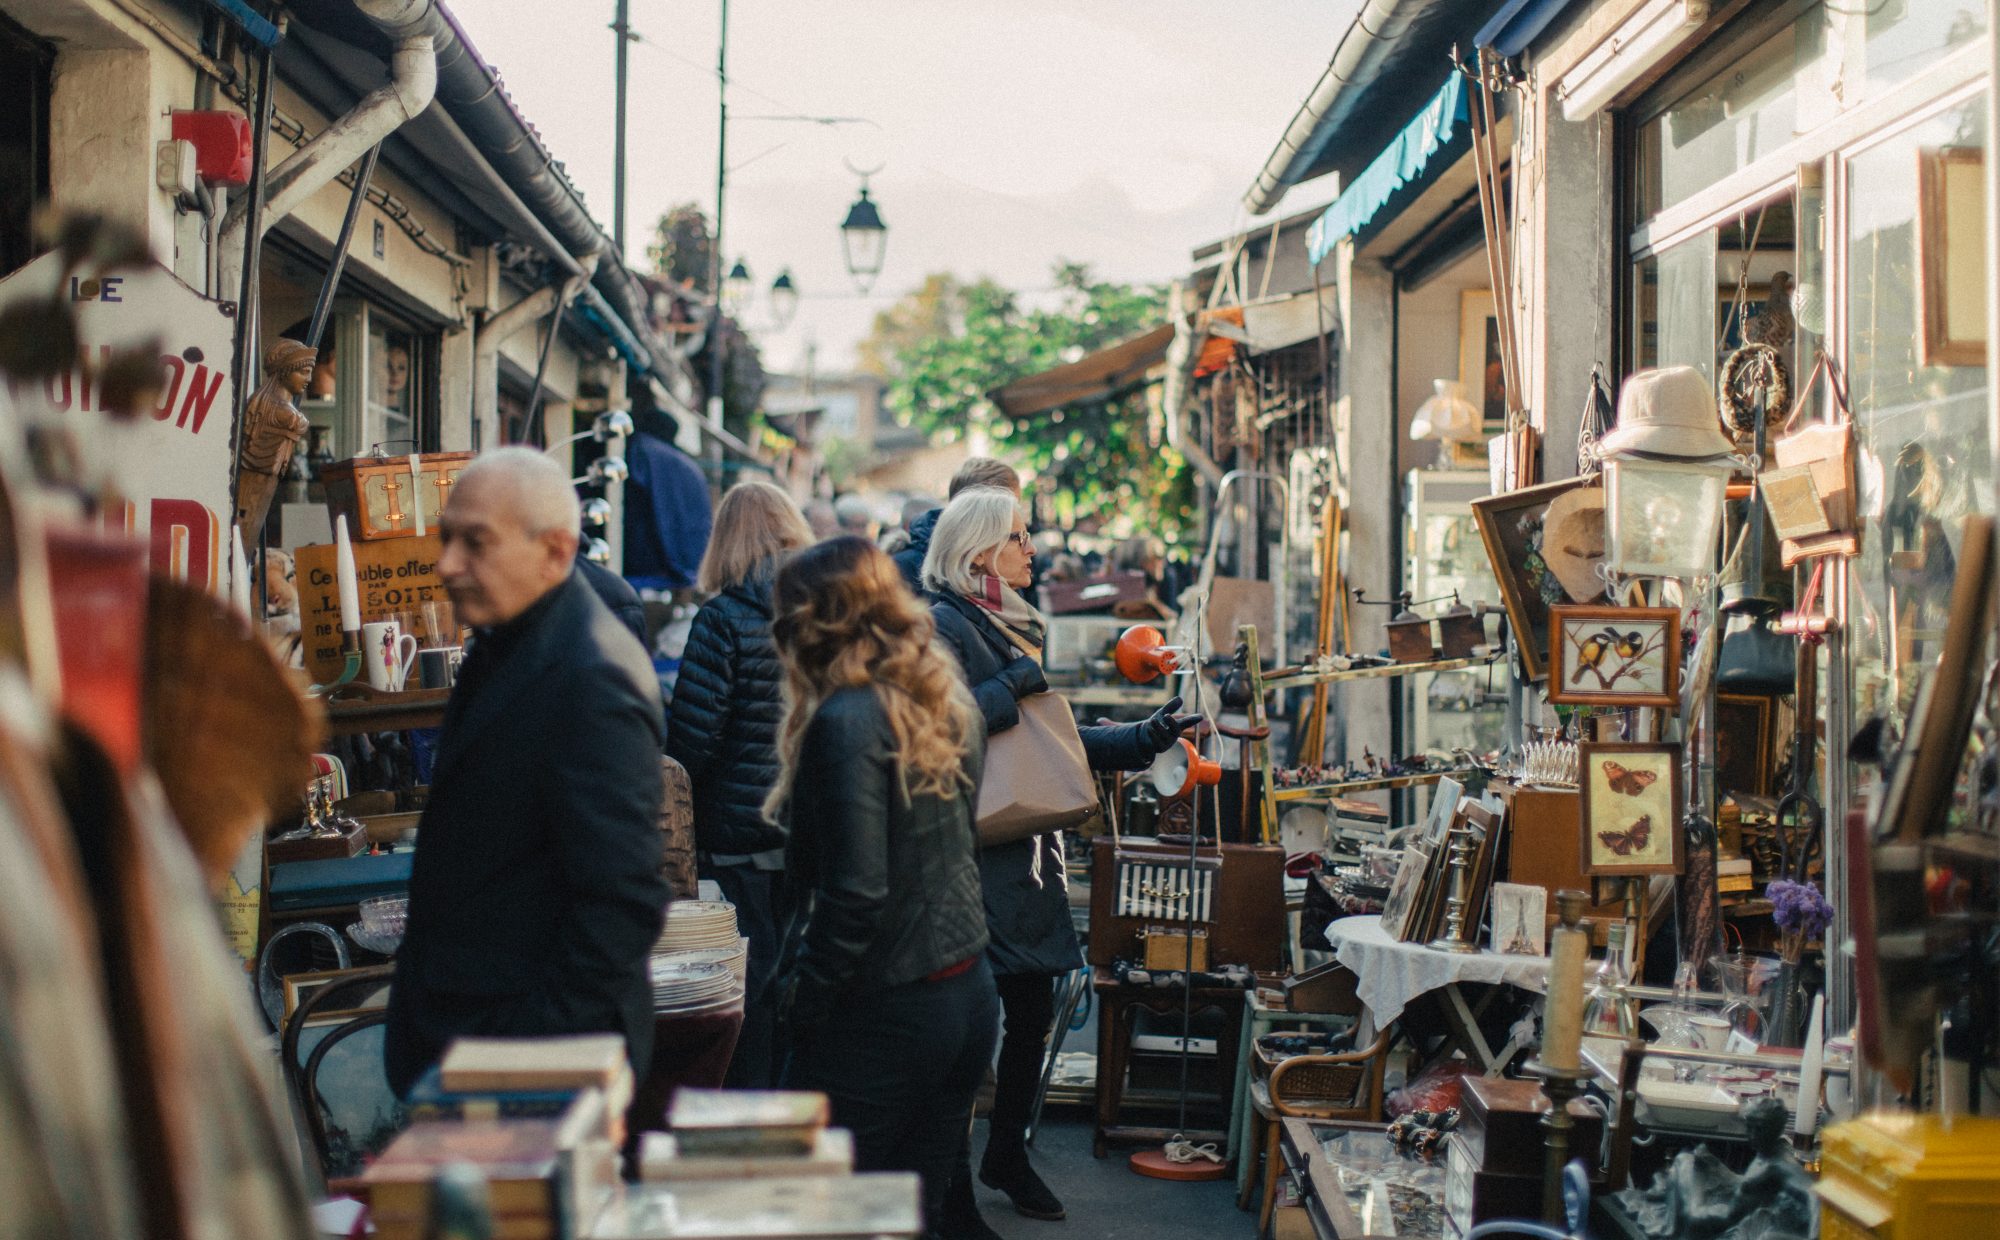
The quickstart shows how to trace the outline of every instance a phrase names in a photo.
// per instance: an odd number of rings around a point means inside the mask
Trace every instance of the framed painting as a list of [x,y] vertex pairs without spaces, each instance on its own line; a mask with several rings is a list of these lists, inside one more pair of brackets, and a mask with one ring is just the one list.
[[1563,704],[1679,708],[1680,612],[1674,608],[1636,608],[1558,605],[1550,608],[1550,677],[1547,692],[1550,701]]
[[1771,697],[1756,695],[1719,694],[1716,699],[1715,764],[1716,787],[1719,793],[1741,793],[1759,796],[1769,795],[1771,788],[1771,770],[1775,739],[1773,728],[1774,702]]
[[1405,849],[1396,875],[1384,904],[1381,920],[1384,931],[1391,940],[1401,941],[1420,893],[1433,854],[1430,848],[1420,842]]
[[1494,950],[1502,954],[1541,956],[1546,955],[1546,926],[1548,890],[1536,885],[1499,882],[1492,887],[1491,940]]
[[1549,608],[1570,598],[1543,554],[1544,525],[1551,503],[1585,483],[1573,478],[1476,499],[1470,505],[1498,585],[1527,680],[1536,681],[1545,678],[1550,636]]
[[1928,148],[1919,151],[1917,216],[1920,362],[1927,366],[1982,367],[1986,364],[1986,193],[1983,150],[1976,146]]
[[1584,743],[1580,745],[1582,873],[1592,876],[1623,876],[1679,873],[1684,862],[1680,820],[1684,809],[1680,743]]
[[1489,437],[1504,430],[1506,422],[1506,399],[1496,306],[1493,293],[1486,289],[1468,289],[1461,293],[1460,324],[1460,381],[1481,407],[1485,432]]

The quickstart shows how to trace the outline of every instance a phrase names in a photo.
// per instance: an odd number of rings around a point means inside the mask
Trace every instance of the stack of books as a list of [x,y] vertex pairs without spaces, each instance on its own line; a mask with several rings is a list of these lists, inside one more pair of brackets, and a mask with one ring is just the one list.
[[578,1235],[610,1198],[618,1186],[617,1147],[606,1134],[604,1094],[593,1088],[580,1092],[564,1114],[556,1118],[421,1119],[394,1139],[358,1178],[377,1240],[425,1240],[432,1219],[433,1184],[443,1169],[457,1164],[472,1167],[484,1178],[494,1240],[560,1240]]
[[793,1238],[875,1240],[916,1236],[921,1229],[918,1176],[903,1171],[852,1175],[783,1178],[761,1181],[753,1193],[727,1180],[633,1186],[618,1194],[584,1234],[592,1240],[770,1240]]
[[799,1091],[714,1090],[682,1088],[675,1093],[666,1116],[669,1133],[647,1135],[641,1146],[640,1175],[642,1180],[673,1181],[732,1178],[846,1175],[853,1169],[851,1134],[827,1128],[828,1102],[824,1094]]
[[407,1103],[415,1119],[450,1119],[543,1118],[562,1115],[582,1090],[593,1088],[602,1093],[606,1135],[615,1141],[622,1140],[625,1114],[636,1087],[623,1038],[615,1033],[546,1038],[462,1038],[452,1043],[441,1064],[414,1084]]
[[1752,864],[1750,858],[1732,858],[1724,857],[1717,860],[1717,891],[1722,894],[1753,892],[1755,887],[1752,871]]

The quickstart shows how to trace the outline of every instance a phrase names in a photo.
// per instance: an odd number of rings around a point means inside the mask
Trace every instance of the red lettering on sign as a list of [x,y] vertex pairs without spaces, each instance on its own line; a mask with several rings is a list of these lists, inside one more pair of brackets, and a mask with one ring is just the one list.
[[[194,433],[198,435],[219,391],[224,375],[221,371],[210,372],[204,365],[197,364],[193,375],[189,381],[187,394],[176,423],[177,427],[187,427]],[[204,385],[204,379],[211,376],[213,380]],[[188,426],[191,413],[193,417],[192,427]]]
[[175,531],[182,531],[185,560],[185,581],[204,588],[213,588],[215,570],[217,566],[218,524],[214,515],[203,505],[193,500],[157,498],[151,502],[149,527],[151,570],[162,575],[174,575],[178,566],[175,562]]
[[161,360],[165,369],[165,383],[161,401],[152,414],[153,420],[164,421],[173,416],[174,407],[179,396],[186,368],[181,358],[170,354],[162,354]]

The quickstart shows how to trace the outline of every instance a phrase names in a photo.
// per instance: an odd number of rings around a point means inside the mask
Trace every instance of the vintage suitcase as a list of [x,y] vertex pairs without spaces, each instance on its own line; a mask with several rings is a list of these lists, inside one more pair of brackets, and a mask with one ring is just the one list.
[[411,455],[356,457],[323,466],[320,476],[332,517],[346,516],[351,535],[361,541],[413,537],[417,532],[418,503],[426,530],[434,534],[451,487],[475,454],[468,452],[443,452],[416,457],[417,472],[413,476]]

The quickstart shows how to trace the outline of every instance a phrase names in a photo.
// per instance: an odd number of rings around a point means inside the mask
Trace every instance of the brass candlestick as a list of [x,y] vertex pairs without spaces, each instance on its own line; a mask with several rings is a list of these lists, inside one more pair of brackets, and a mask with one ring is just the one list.
[[1450,894],[1447,901],[1446,925],[1442,936],[1428,945],[1435,949],[1464,954],[1476,953],[1479,949],[1473,940],[1477,929],[1466,925],[1466,913],[1469,902],[1469,875],[1470,831],[1461,827],[1449,830]]
[[1563,1187],[1564,1171],[1572,1156],[1572,1134],[1575,1124],[1568,1111],[1569,1102],[1580,1094],[1584,1083],[1593,1077],[1589,1070],[1556,1068],[1536,1059],[1526,1065],[1526,1072],[1542,1080],[1542,1088],[1550,1103],[1550,1109],[1540,1120],[1545,1148],[1542,1212],[1543,1221],[1560,1226],[1567,1221]]

